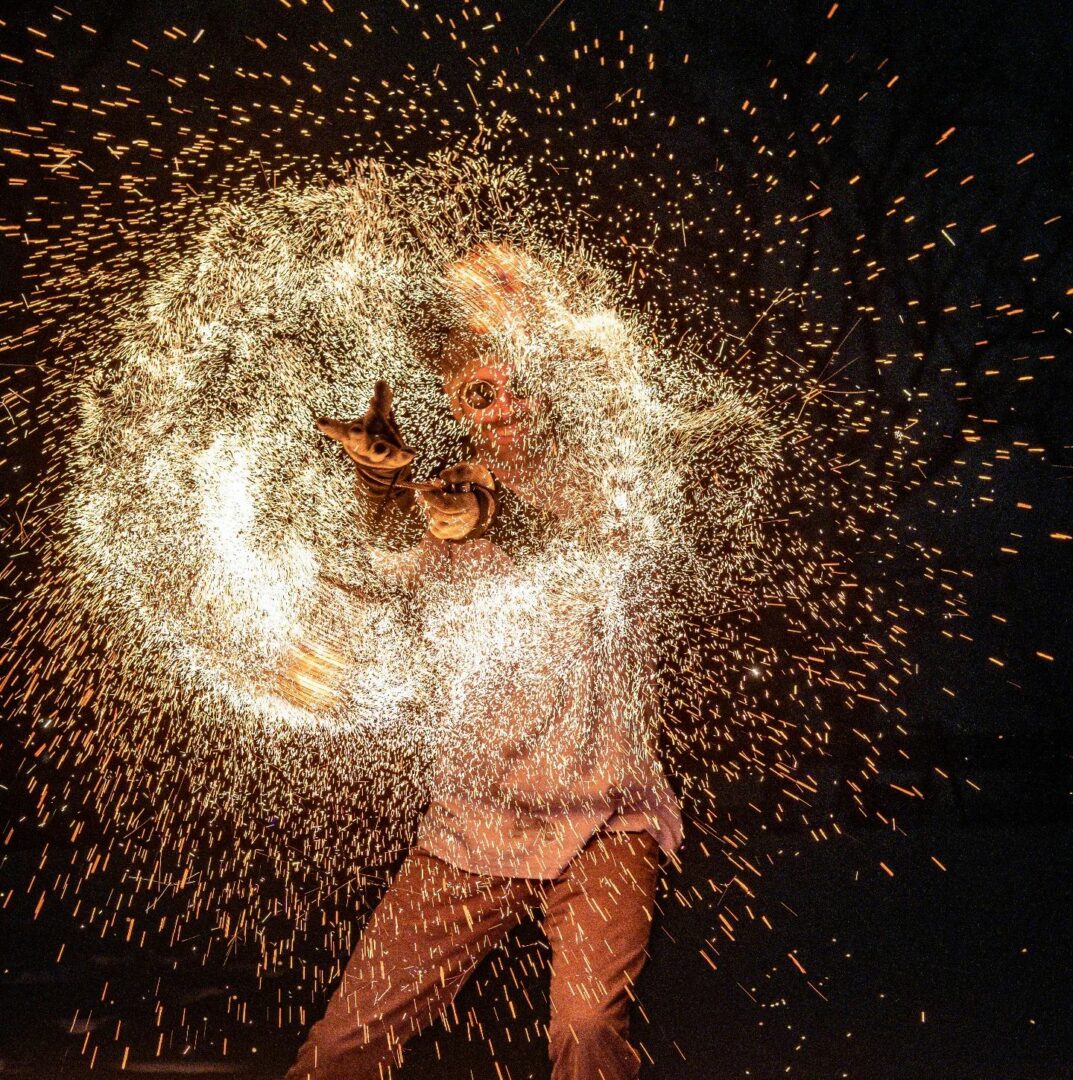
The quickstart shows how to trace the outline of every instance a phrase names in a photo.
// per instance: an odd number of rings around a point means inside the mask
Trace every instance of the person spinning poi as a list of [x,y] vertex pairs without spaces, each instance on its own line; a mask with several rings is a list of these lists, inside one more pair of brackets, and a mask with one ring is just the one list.
[[[551,950],[549,1049],[553,1080],[623,1080],[637,1076],[641,1059],[628,1040],[628,1006],[646,956],[661,852],[672,857],[683,839],[680,808],[648,740],[639,755],[614,703],[600,699],[584,666],[556,695],[506,689],[497,704],[500,727],[520,733],[464,770],[439,773],[415,843],[365,927],[323,1017],[312,1026],[285,1080],[378,1080],[401,1062],[403,1045],[447,1008],[481,959],[526,917],[539,916]],[[507,244],[486,244],[446,269],[445,287],[466,317],[446,335],[435,362],[452,415],[468,436],[471,458],[443,469],[434,481],[416,484],[409,473],[414,457],[393,416],[391,387],[378,382],[368,411],[360,421],[317,420],[318,430],[341,444],[356,466],[358,493],[373,528],[386,534],[412,524],[423,513],[427,526],[413,552],[422,574],[444,583],[511,573],[512,562],[502,543],[508,516],[540,518],[553,528],[577,511],[548,468],[548,399],[522,392],[508,362],[490,346],[490,332],[511,319],[541,318],[539,300],[527,284],[528,256]],[[305,650],[279,679],[279,691],[298,705],[322,704],[334,677],[332,658]],[[579,746],[565,733],[550,749],[524,733],[552,729],[563,710],[584,711],[594,722],[598,745]]]

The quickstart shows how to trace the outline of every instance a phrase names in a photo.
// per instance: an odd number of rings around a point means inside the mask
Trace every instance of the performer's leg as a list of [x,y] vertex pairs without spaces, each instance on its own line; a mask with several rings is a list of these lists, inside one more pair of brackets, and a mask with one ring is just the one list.
[[651,925],[658,868],[658,845],[648,833],[608,833],[599,834],[569,865],[562,876],[548,887],[544,928],[552,949],[550,1052],[553,1063],[553,1080],[624,1080],[637,1077],[641,1059],[627,1040],[629,999],[633,983],[644,964]]
[[495,878],[467,873],[420,851],[409,855],[366,926],[322,1020],[314,1024],[285,1080],[386,1080],[401,1057],[401,1047],[412,1036],[438,1018],[482,957],[524,916],[532,902],[532,884],[520,879]]

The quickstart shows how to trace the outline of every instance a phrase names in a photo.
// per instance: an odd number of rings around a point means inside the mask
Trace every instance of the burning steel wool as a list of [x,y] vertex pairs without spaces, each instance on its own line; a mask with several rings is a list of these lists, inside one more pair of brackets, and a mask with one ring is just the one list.
[[[834,543],[808,524],[817,505],[853,537],[866,483],[847,496],[830,430],[860,414],[816,378],[802,385],[771,344],[739,379],[722,357],[726,339],[699,353],[691,336],[634,302],[577,214],[549,203],[523,167],[494,163],[468,150],[405,166],[368,163],[337,181],[307,180],[229,199],[142,249],[140,269],[86,336],[72,375],[79,415],[66,446],[61,515],[23,625],[45,647],[59,686],[36,703],[67,718],[66,746],[93,837],[85,882],[119,852],[126,889],[115,912],[92,906],[90,924],[148,901],[150,920],[131,913],[128,934],[174,946],[208,926],[204,956],[259,942],[265,974],[308,953],[316,917],[366,891],[407,842],[416,812],[429,798],[460,791],[493,799],[517,745],[565,788],[608,770],[617,783],[646,785],[660,737],[671,761],[706,761],[680,776],[693,815],[706,815],[713,778],[770,777],[776,822],[819,790],[813,771],[833,733],[823,695],[861,692],[904,659],[874,644],[889,622],[868,584],[856,589]],[[461,341],[478,362],[459,394],[477,410],[496,403],[504,370],[525,425],[499,432],[500,480],[510,480],[511,454],[538,450],[539,466],[513,484],[554,509],[555,527],[499,507],[502,544],[448,574],[435,566],[451,543],[429,543],[424,508],[484,438],[447,404]],[[395,464],[391,506],[369,514],[352,452],[356,441]],[[302,968],[299,1009],[335,979],[341,944]],[[758,666],[781,666],[795,681],[787,703],[771,699]],[[836,642],[868,658],[863,671],[822,670]],[[733,853],[747,835],[735,827],[725,854],[743,891],[748,858]],[[761,612],[779,612],[786,642],[754,632]],[[743,357],[775,337],[736,337]],[[860,784],[850,783],[858,812],[868,812]],[[492,484],[477,469],[461,486]],[[614,745],[606,719],[627,738]],[[862,721],[856,733],[878,754]]]
[[[293,179],[261,194],[240,193],[141,248],[139,271],[88,326],[70,374],[78,415],[65,447],[58,520],[23,626],[58,684],[34,704],[60,718],[72,771],[66,787],[92,832],[85,874],[71,889],[76,916],[83,887],[115,857],[125,885],[114,906],[91,905],[87,922],[105,933],[123,916],[129,939],[177,948],[193,937],[203,957],[259,945],[259,979],[294,968],[299,984],[278,1024],[296,1024],[334,980],[350,940],[326,940],[327,914],[366,898],[411,836],[416,813],[430,798],[498,799],[519,745],[544,779],[524,800],[598,783],[648,793],[658,785],[657,740],[700,828],[708,830],[713,783],[760,775],[770,782],[773,822],[797,811],[806,825],[833,728],[828,703],[862,697],[908,662],[878,639],[898,640],[881,590],[854,579],[839,544],[864,534],[862,500],[882,500],[883,480],[844,485],[835,432],[856,423],[862,408],[786,364],[771,327],[697,346],[697,335],[634,301],[581,216],[546,199],[526,170],[466,151],[407,165],[368,163],[334,181]],[[457,490],[484,492],[481,513],[499,514],[500,543],[451,570],[450,540],[429,541],[425,509]],[[500,481],[554,513],[515,517],[484,466],[463,464],[494,436]],[[755,872],[738,825],[722,836],[732,879],[710,884],[721,898]],[[354,449],[396,467],[379,509],[369,507]],[[491,435],[454,408],[494,411],[509,390],[514,413]],[[779,667],[792,682],[787,699],[774,700],[761,674]],[[867,814],[868,764],[848,795],[856,812]],[[819,506],[845,535],[828,538],[811,522]],[[874,761],[880,752],[861,720],[852,729]],[[819,839],[840,827],[828,814],[812,826]],[[730,345],[751,363],[739,372],[723,356]],[[792,298],[779,295],[763,318],[773,323]],[[539,465],[511,477],[518,454]],[[862,660],[847,672],[836,659],[843,651]],[[758,618],[782,620],[759,636]]]
[[[476,760],[486,760],[526,696],[546,697],[577,668],[598,679],[601,694],[641,732],[649,696],[637,681],[646,665],[621,666],[622,649],[641,655],[699,611],[741,606],[772,585],[759,520],[771,510],[771,481],[789,425],[725,378],[703,375],[624,305],[613,281],[583,249],[559,242],[525,210],[523,174],[448,159],[409,170],[370,168],[337,186],[293,186],[219,210],[181,260],[153,267],[143,294],[123,317],[116,346],[88,358],[66,510],[73,589],[85,614],[102,626],[128,693],[142,696],[128,737],[135,744],[160,732],[161,709],[178,712],[188,755],[210,758],[218,744],[243,744],[214,775],[223,799],[266,762],[290,774],[289,748],[317,746],[327,737],[342,748],[315,784],[397,771],[465,744]],[[380,380],[392,387],[398,427],[414,449],[413,476],[431,478],[464,455],[464,430],[447,411],[434,359],[455,324],[480,337],[481,348],[508,366],[530,400],[547,403],[532,438],[548,444],[540,479],[568,509],[557,536],[513,536],[510,572],[443,582],[423,575],[413,541],[392,551],[354,499],[354,466],[313,424],[321,416],[360,417]],[[582,716],[560,716],[560,731],[526,733],[592,749],[597,745]],[[511,213],[479,213],[470,208],[510,198]],[[483,263],[466,256],[494,237]]]

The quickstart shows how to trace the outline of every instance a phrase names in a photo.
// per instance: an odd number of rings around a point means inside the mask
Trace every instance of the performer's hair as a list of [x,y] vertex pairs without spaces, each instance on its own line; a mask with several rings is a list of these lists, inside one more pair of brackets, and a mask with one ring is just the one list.
[[[468,327],[465,315],[460,305],[447,296],[429,298],[419,304],[415,321],[421,343],[421,357],[428,370],[442,378],[448,378],[457,369],[461,359],[465,358],[469,351],[465,346],[471,343],[475,351],[481,337]],[[463,346],[462,350],[449,349],[448,345],[460,342]]]

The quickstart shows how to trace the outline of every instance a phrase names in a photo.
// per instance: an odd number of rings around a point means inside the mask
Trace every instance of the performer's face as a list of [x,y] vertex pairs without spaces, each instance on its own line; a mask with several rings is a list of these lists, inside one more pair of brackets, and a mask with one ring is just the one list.
[[473,350],[472,355],[451,358],[456,362],[445,366],[444,389],[456,421],[468,431],[481,449],[490,457],[513,461],[541,454],[543,438],[539,423],[545,404],[539,397],[520,394],[510,368],[494,354]]

